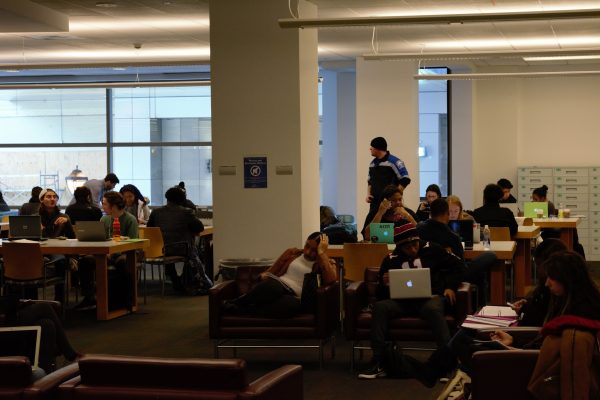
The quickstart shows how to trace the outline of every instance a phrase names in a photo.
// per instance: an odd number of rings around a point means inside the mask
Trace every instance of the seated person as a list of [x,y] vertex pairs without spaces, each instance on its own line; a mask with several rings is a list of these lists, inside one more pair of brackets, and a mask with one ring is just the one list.
[[192,294],[204,294],[212,285],[212,281],[207,275],[198,253],[198,248],[195,244],[195,240],[198,234],[204,230],[203,224],[196,216],[194,211],[186,205],[186,195],[179,185],[167,190],[165,194],[167,204],[152,211],[147,224],[148,227],[160,227],[165,245],[165,255],[172,256],[183,256],[187,258],[182,275],[178,276],[174,264],[166,264],[165,269],[165,275],[169,277],[175,290]]
[[548,202],[548,214],[549,216],[558,214],[558,210],[557,210],[552,202],[547,199],[548,186],[544,185],[534,189],[531,197],[534,202]]
[[127,184],[122,187],[119,192],[123,195],[126,204],[125,209],[126,211],[135,216],[136,216],[139,224],[144,225],[147,223],[150,214],[150,210],[147,204],[147,201],[136,186],[131,184]]
[[[455,368],[459,359],[462,363],[460,368],[468,374],[470,370],[470,360],[473,353],[479,349],[473,345],[478,331],[468,328],[461,328],[454,336],[448,346],[435,351],[424,364],[407,355],[403,356],[407,362],[404,365],[413,367],[406,373],[412,375],[428,387],[433,387],[437,379],[445,376]],[[541,243],[535,250],[534,259],[538,273],[537,285],[529,295],[513,304],[515,310],[519,316],[519,326],[541,327],[547,321],[550,307],[551,292],[546,283],[548,277],[546,269],[546,262],[557,255],[568,251],[564,243],[557,239],[550,239]],[[497,331],[491,339],[509,342],[509,335],[502,331]],[[539,348],[540,342],[537,337],[532,343],[525,344],[525,348]],[[482,350],[490,350],[491,348],[482,348]]]
[[451,195],[446,198],[449,206],[449,221],[460,220],[475,220],[472,216],[463,210],[463,206],[461,201],[459,197],[455,195]]
[[421,202],[417,211],[417,221],[424,221],[430,218],[430,205],[433,201],[442,197],[441,191],[438,185],[432,184],[427,187],[425,201]]
[[336,224],[340,222],[336,216],[334,211],[332,207],[326,206],[320,206],[320,229],[321,231],[327,227],[331,225]]
[[488,184],[485,188],[483,194],[483,206],[474,210],[473,215],[475,221],[479,223],[482,227],[486,225],[493,227],[508,227],[510,231],[510,235],[513,236],[517,233],[518,229],[517,223],[511,210],[500,207],[499,202],[503,195],[503,192],[501,187],[495,184]]
[[[139,237],[138,225],[135,217],[124,210],[125,204],[123,197],[120,193],[112,191],[104,193],[102,200],[102,205],[103,209],[106,214],[100,220],[104,225],[107,239],[112,237],[112,233],[114,219],[118,218],[120,225],[120,232],[121,236],[135,239]],[[75,308],[81,310],[92,308],[96,306],[94,283],[95,257],[90,255],[82,257],[79,261],[78,266],[83,299]],[[109,255],[108,264],[114,266],[118,274],[126,274],[126,255],[118,253]]]
[[[75,238],[75,234],[68,216],[62,213],[57,205],[59,197],[53,189],[44,189],[39,193],[40,205],[39,213],[42,227],[42,237],[49,238],[56,238],[62,236],[69,238]],[[64,255],[52,255],[47,257],[50,264],[47,267],[47,274],[59,276],[64,276],[69,263]],[[54,300],[63,302],[64,292],[64,284],[55,284]],[[29,288],[25,290],[25,298],[37,299],[37,290]]]
[[370,241],[370,223],[397,223],[401,225],[408,222],[416,224],[416,216],[413,211],[403,206],[403,189],[401,189],[395,185],[388,185],[383,192],[383,199],[375,213],[370,213],[366,219],[367,223],[362,233],[365,240]]
[[15,297],[11,296],[2,296],[0,299],[0,326],[40,326],[42,331],[40,344],[39,361],[39,367],[46,373],[54,372],[55,366],[55,358],[62,355],[68,361],[74,361],[81,356],[72,346],[69,341],[61,321],[54,309],[50,304],[46,303],[28,302],[29,301],[21,302]]
[[[414,224],[406,224],[395,228],[394,240],[396,244],[395,250],[382,261],[379,273],[379,281],[376,291],[377,301],[373,306],[370,338],[373,355],[370,367],[357,376],[362,379],[372,379],[386,376],[386,372],[382,363],[382,359],[386,336],[390,319],[404,315],[418,316],[427,321],[431,328],[438,348],[445,347],[450,339],[450,332],[444,316],[446,310],[452,308],[456,300],[456,292],[463,278],[465,266],[463,261],[440,246],[432,242],[421,241]],[[400,300],[390,299],[388,270],[399,268],[430,268],[432,298],[426,299],[410,299]]]
[[332,283],[337,279],[335,264],[327,255],[328,240],[327,235],[315,232],[308,236],[303,249],[295,248],[289,248],[279,257],[271,267],[261,274],[261,281],[245,294],[224,304],[225,311],[236,313],[249,313],[270,318],[291,318],[302,310],[301,298],[305,273],[316,272],[321,274],[321,282],[325,285]]
[[7,204],[3,197],[3,195],[1,191],[0,192],[0,212],[3,212],[10,211],[10,207]]
[[23,204],[19,210],[19,215],[38,215],[39,213],[40,204],[39,195],[42,190],[42,188],[38,186],[34,186],[31,191],[31,197],[28,202]]
[[517,203],[517,199],[510,193],[513,186],[511,182],[508,179],[504,178],[500,178],[502,179],[498,180],[497,185],[501,187],[503,193],[502,197],[499,201],[499,203]]
[[91,192],[85,185],[80,187],[76,188],[74,193],[75,203],[67,206],[65,212],[69,217],[72,223],[75,224],[79,221],[99,221],[102,216],[102,211],[92,203]]

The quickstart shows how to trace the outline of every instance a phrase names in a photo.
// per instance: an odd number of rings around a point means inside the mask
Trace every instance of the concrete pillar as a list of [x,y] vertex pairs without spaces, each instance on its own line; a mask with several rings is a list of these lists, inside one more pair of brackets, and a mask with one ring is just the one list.
[[[288,3],[280,0],[263,0],[259,2],[243,0],[211,0],[210,7],[212,105],[213,181],[214,222],[215,226],[214,243],[215,259],[246,257],[277,257],[286,247],[302,246],[307,235],[319,228],[318,110],[317,97],[318,73],[317,56],[317,31],[313,29],[281,29],[277,23],[278,18],[289,17]],[[246,156],[267,156],[267,189],[244,189],[244,160]],[[316,6],[301,0],[299,7],[301,17],[317,17]]]
[[370,207],[365,201],[367,190],[368,165],[372,158],[369,151],[371,139],[378,136],[384,136],[388,143],[388,150],[404,161],[412,181],[404,193],[404,201],[406,205],[416,211],[419,201],[419,171],[418,148],[419,139],[418,124],[418,83],[413,77],[417,70],[417,62],[379,61],[366,61],[359,56],[356,66],[356,99],[357,127],[356,148],[357,172],[356,176],[357,194],[356,198],[358,215],[357,220],[360,230]]

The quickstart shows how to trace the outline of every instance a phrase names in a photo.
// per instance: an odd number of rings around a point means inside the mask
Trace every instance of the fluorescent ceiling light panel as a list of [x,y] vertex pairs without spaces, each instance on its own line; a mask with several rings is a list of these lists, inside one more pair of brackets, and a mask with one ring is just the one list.
[[490,80],[503,79],[526,78],[548,78],[563,77],[567,76],[572,77],[579,77],[596,76],[600,75],[600,70],[592,70],[588,71],[563,71],[541,72],[527,72],[505,73],[477,73],[455,74],[422,75],[418,74],[412,77],[416,80]]
[[403,53],[379,53],[363,54],[364,60],[396,60],[400,61],[435,60],[460,60],[485,59],[522,58],[527,61],[527,58],[536,59],[586,59],[600,57],[595,54],[600,54],[600,48],[581,48],[577,49],[545,50],[521,50],[466,52],[425,52]]
[[104,18],[100,19],[79,19],[73,18],[70,25],[70,33],[83,32],[89,32],[105,30],[139,31],[145,28],[152,29],[160,29],[179,30],[205,28],[209,27],[209,20],[206,18],[165,18],[143,19],[120,19],[108,20]]
[[580,60],[585,60],[600,59],[600,54],[596,55],[583,55],[575,56],[577,55],[556,56],[534,57],[523,57],[523,60],[528,62],[541,61],[557,61]]
[[600,45],[600,35],[595,36],[552,37],[501,39],[482,39],[446,41],[434,41],[425,43],[425,48],[434,49],[483,49],[527,47],[551,47],[555,48],[559,46],[587,46]]

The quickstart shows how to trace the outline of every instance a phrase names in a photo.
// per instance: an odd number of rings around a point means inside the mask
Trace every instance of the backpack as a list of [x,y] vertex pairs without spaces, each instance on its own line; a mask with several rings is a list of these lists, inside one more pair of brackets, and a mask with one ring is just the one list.
[[346,224],[340,222],[330,225],[329,225],[322,229],[322,233],[326,234],[328,236],[330,244],[334,244],[355,243],[358,241],[356,228],[354,225]]

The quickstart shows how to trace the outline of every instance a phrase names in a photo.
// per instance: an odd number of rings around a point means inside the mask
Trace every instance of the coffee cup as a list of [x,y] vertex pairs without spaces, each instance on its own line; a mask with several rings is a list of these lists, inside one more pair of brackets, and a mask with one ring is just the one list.
[[542,218],[544,217],[544,213],[542,209],[535,209],[535,211],[537,218]]
[[563,209],[563,217],[565,218],[569,218],[570,216],[570,209]]

